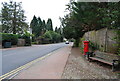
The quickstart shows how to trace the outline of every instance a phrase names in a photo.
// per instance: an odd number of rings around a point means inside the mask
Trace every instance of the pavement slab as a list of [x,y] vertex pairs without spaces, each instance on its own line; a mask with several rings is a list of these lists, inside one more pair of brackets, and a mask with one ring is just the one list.
[[34,64],[28,68],[22,71],[12,79],[61,79],[63,71],[64,71],[64,68],[66,64],[68,57],[70,53],[72,44],[69,44],[68,46],[61,48],[58,50],[54,52],[48,57],[47,57],[44,59]]

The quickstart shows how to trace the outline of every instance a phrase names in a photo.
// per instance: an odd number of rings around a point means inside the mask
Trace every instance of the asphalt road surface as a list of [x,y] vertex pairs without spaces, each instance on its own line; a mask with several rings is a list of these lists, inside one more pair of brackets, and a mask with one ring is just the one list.
[[45,55],[60,48],[67,46],[67,44],[63,43],[59,43],[57,44],[40,45],[35,45],[27,47],[20,47],[16,48],[4,49],[2,51],[2,75],[7,73],[25,64],[36,59]]

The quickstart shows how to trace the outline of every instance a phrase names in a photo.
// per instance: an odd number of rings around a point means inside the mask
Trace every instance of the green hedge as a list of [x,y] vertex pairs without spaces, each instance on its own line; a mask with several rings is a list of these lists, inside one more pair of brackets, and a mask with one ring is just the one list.
[[18,37],[18,35],[14,34],[2,33],[0,33],[0,36],[2,36],[2,40],[1,38],[0,41],[1,41],[3,46],[4,42],[11,42],[12,45],[17,45]]
[[30,36],[24,35],[23,34],[22,38],[25,39],[25,46],[31,46],[31,41]]
[[5,42],[11,42],[12,45],[17,45],[18,39],[19,38],[25,39],[25,46],[31,46],[31,41],[30,36],[29,36],[26,34],[21,35],[17,34],[13,34],[5,33],[0,33],[0,35],[2,38],[1,37],[0,42],[2,42],[2,46],[3,46]]

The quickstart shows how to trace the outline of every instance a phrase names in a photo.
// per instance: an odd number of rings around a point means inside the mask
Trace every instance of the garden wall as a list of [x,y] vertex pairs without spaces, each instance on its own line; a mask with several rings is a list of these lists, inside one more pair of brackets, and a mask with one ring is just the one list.
[[84,34],[83,39],[86,40],[90,40],[93,44],[94,42],[94,44],[100,51],[105,52],[112,53],[116,53],[118,49],[118,47],[119,46],[115,45],[119,43],[115,40],[113,39],[118,35],[115,34],[115,30],[104,28],[96,31],[94,30],[95,31],[90,31]]
[[17,46],[24,46],[25,44],[25,39],[18,39]]

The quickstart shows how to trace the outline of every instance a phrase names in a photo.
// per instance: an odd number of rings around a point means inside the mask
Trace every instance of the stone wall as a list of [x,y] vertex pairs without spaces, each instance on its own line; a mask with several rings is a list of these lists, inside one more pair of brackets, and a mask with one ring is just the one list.
[[18,39],[17,47],[18,46],[24,46],[25,44],[25,39]]
[[97,46],[98,46],[99,50],[105,52],[112,53],[116,53],[118,49],[118,46],[115,44],[118,44],[118,42],[112,39],[118,35],[115,34],[115,30],[104,28],[96,31],[94,30],[95,31],[90,31],[84,34],[83,38],[85,39],[83,40],[89,40]]

